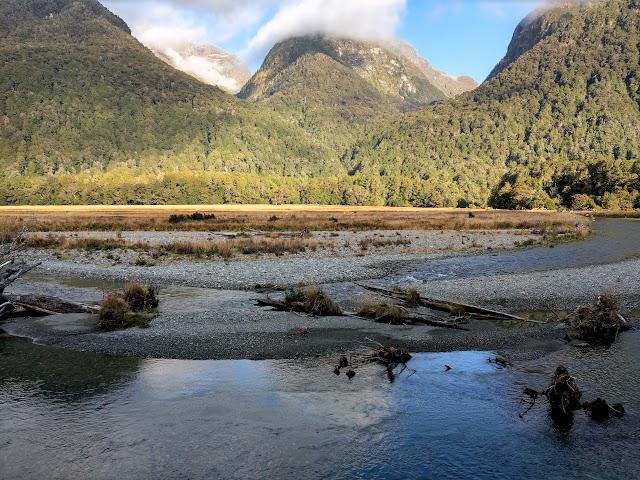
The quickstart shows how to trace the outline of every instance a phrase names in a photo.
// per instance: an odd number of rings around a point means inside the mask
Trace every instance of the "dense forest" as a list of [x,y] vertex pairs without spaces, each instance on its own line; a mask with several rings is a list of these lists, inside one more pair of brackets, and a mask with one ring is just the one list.
[[[581,8],[573,8],[572,14],[550,34],[542,29],[539,40],[528,42],[533,46],[476,90],[451,101],[407,115],[397,122],[374,133],[352,150],[352,165],[346,166],[367,175],[400,175],[427,180],[447,186],[446,191],[458,195],[461,203],[487,204],[502,208],[555,208],[561,205],[577,208],[639,208],[640,140],[640,7],[637,0],[611,0]],[[514,42],[522,42],[516,35]]]
[[2,0],[0,12],[0,203],[78,204],[241,203],[312,203],[370,205],[462,206],[472,205],[505,208],[600,208],[623,209],[640,208],[640,6],[638,0],[610,0],[582,6],[568,5],[529,16],[516,31],[509,51],[487,81],[474,91],[408,112],[397,102],[353,78],[345,65],[336,66],[326,51],[300,57],[279,72],[278,82],[255,75],[251,92],[269,91],[268,97],[238,99],[167,66],[131,36],[127,25],[94,0]]

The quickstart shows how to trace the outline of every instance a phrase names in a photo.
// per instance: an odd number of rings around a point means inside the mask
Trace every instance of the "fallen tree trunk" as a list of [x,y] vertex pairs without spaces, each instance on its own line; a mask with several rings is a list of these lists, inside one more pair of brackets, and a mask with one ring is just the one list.
[[[397,319],[401,322],[394,322],[394,324],[421,324],[452,329],[465,331],[469,331],[469,329],[458,325],[446,322],[435,316],[430,315],[414,314],[404,313]],[[387,323],[384,318],[378,317],[371,315],[364,316],[362,312],[358,313],[354,312],[344,312],[344,315],[356,318],[361,318],[382,323]]]
[[40,265],[42,263],[40,262],[34,264],[28,265],[20,265],[20,266],[8,269],[0,275],[0,295],[5,289],[5,288],[15,281],[21,276]]
[[95,305],[89,305],[76,302],[63,300],[55,297],[40,295],[5,295],[5,297],[13,306],[20,307],[28,311],[33,311],[50,315],[56,314],[75,313],[86,313],[95,314],[99,312],[100,307]]
[[[399,318],[404,323],[421,324],[459,330],[468,331],[468,329],[460,326],[443,321],[437,317],[429,315],[424,315],[403,313]],[[307,313],[304,308],[304,304],[300,302],[285,303],[284,301],[272,300],[273,299],[261,299],[256,301],[256,305],[262,307],[271,307],[281,311]],[[373,316],[364,316],[355,312],[339,312],[331,315],[334,316],[347,316],[351,317],[377,321],[385,321]]]
[[[462,312],[473,315],[480,319],[505,320],[512,320],[543,324],[547,322],[524,318],[519,316],[471,305],[448,301],[429,298],[419,297],[416,302],[422,306],[436,310],[451,313]],[[355,282],[355,284],[368,290],[377,292],[398,300],[403,300],[406,295],[405,293],[387,289],[380,287]]]

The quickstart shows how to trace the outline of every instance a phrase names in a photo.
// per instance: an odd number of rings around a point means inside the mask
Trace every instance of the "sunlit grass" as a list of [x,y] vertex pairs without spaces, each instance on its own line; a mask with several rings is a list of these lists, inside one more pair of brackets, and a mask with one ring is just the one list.
[[573,228],[576,223],[588,223],[586,217],[570,213],[542,211],[518,211],[368,207],[241,205],[199,205],[195,206],[88,206],[0,207],[0,230],[18,230],[25,228],[31,231],[221,231],[235,232],[251,230],[296,232],[307,228],[313,231],[425,230],[535,229],[545,230]]

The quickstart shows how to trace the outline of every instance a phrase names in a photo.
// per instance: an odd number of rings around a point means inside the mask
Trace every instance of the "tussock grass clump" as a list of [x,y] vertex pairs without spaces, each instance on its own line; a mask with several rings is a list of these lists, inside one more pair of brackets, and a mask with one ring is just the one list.
[[309,249],[315,250],[320,246],[326,246],[326,244],[300,238],[271,238],[270,237],[257,239],[249,238],[235,238],[226,240],[222,242],[199,241],[199,242],[178,241],[162,245],[160,248],[165,251],[176,254],[202,256],[218,256],[224,258],[229,258],[236,254],[248,255],[255,254],[273,254],[277,256],[283,255],[286,253],[301,253]]
[[124,324],[126,317],[126,315],[130,310],[129,306],[122,296],[114,293],[109,295],[102,301],[100,311],[100,317],[102,321],[109,321],[116,329],[118,325]]
[[132,311],[138,312],[151,310],[157,308],[159,303],[158,296],[158,288],[155,286],[143,286],[136,283],[132,283],[125,286],[123,297]]
[[291,310],[303,312],[312,315],[321,316],[342,315],[342,310],[339,305],[330,298],[322,288],[300,284],[296,286],[288,288],[285,292],[284,302]]
[[58,235],[49,234],[45,235],[30,235],[25,238],[24,246],[32,248],[49,249],[59,249],[97,251],[105,251],[117,249],[151,249],[150,245],[145,242],[127,242],[121,238],[108,238],[104,239],[88,237],[84,238],[70,238],[63,235]]
[[[155,248],[161,252],[200,257],[217,256],[226,259],[230,258],[234,255],[271,254],[279,256],[289,253],[295,254],[326,247],[334,247],[332,242],[320,242],[305,238],[282,238],[278,237],[248,238],[233,238],[218,242],[205,240],[195,241],[176,241],[152,247],[148,242],[128,242],[120,237],[102,239],[89,237],[83,238],[70,238],[64,235],[46,234],[48,235],[31,235],[25,238],[24,246],[31,248],[100,251],[107,251],[117,249],[128,249],[142,251],[149,251]],[[143,261],[140,265],[147,265]]]
[[151,286],[142,286],[138,284],[129,284],[125,288],[123,293],[112,293],[105,297],[101,304],[99,314],[100,322],[98,326],[98,331],[110,331],[118,329],[123,329],[135,327],[144,328],[148,328],[150,322],[153,317],[150,313],[158,306],[157,287]]
[[366,302],[359,306],[357,313],[358,316],[369,318],[379,323],[387,323],[393,325],[403,325],[403,312],[401,308],[397,306],[384,303],[380,303]]
[[364,239],[360,240],[359,245],[362,250],[368,250],[370,246],[377,248],[391,246],[405,246],[413,244],[410,240],[404,238],[394,239],[368,238]]
[[342,311],[339,305],[332,300],[322,289],[315,287],[307,287],[304,292],[305,293],[304,300],[304,306],[305,312],[319,316],[341,315]]
[[418,291],[414,288],[411,288],[406,291],[404,300],[405,300],[407,307],[411,308],[415,308],[420,305],[421,297]]
[[124,329],[134,327],[147,328],[149,325],[150,317],[131,311],[128,304],[122,296],[118,294],[111,294],[102,301],[99,314],[100,322],[97,330],[104,331],[110,331],[118,329]]

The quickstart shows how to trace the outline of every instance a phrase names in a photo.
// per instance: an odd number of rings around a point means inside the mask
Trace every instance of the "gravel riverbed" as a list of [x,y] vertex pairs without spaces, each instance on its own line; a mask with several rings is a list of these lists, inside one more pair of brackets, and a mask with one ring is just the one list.
[[[63,251],[25,251],[20,255],[43,262],[40,267],[11,286],[11,293],[44,293],[79,301],[99,302],[105,290],[120,288],[124,283],[134,281],[160,285],[160,313],[149,328],[103,333],[95,333],[96,318],[89,316],[56,316],[37,319],[19,319],[4,323],[2,327],[8,334],[29,337],[42,344],[124,356],[201,359],[264,358],[291,358],[348,352],[376,341],[418,351],[435,351],[471,349],[508,350],[513,355],[532,357],[561,347],[564,325],[553,322],[543,326],[528,324],[501,325],[491,322],[471,322],[469,333],[422,326],[390,326],[354,318],[338,317],[311,318],[255,307],[255,300],[265,295],[256,291],[257,286],[286,286],[302,282],[321,285],[345,308],[352,308],[362,299],[371,295],[351,282],[381,279],[404,265],[455,255],[475,255],[509,248],[536,235],[514,231],[498,232],[315,232],[313,239],[328,244],[300,254],[245,256],[228,261],[216,259],[189,259],[129,251],[83,253]],[[525,273],[448,279],[402,285],[415,288],[424,295],[514,311],[571,310],[606,290],[618,298],[621,308],[632,316],[640,307],[640,259],[631,259],[613,264]],[[122,237],[129,241],[144,240],[156,245],[177,240],[226,241],[220,237],[205,233],[123,232]],[[363,249],[359,246],[362,239],[404,239],[406,244]],[[304,336],[291,333],[304,326],[310,332]],[[150,260],[146,266],[136,265],[141,255]],[[81,234],[72,235],[111,236],[115,234]]]

